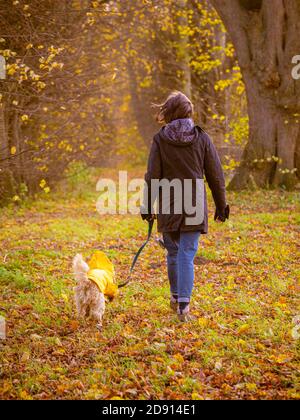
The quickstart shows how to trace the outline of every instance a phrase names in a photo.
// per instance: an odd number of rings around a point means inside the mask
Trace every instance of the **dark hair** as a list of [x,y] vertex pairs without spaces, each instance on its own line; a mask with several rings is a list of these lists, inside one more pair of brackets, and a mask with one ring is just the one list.
[[168,123],[172,121],[177,119],[188,118],[192,117],[194,108],[192,103],[187,96],[182,93],[183,92],[175,91],[169,95],[164,103],[160,104],[154,104],[151,106],[159,108],[159,110],[156,116],[156,120],[160,123]]

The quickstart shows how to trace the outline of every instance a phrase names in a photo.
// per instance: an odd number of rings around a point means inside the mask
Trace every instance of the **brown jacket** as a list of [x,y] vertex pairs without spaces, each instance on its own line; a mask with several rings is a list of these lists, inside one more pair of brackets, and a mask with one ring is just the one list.
[[[208,134],[198,126],[193,127],[193,136],[190,131],[185,138],[180,131],[176,137],[172,139],[165,125],[154,137],[148,161],[147,173],[145,175],[145,180],[148,186],[148,208],[143,211],[145,213],[153,213],[152,205],[155,199],[155,193],[151,193],[151,180],[164,178],[168,180],[181,179],[183,190],[183,179],[189,179],[196,180],[205,178],[211,190],[217,210],[222,213],[226,207],[225,184],[224,175],[218,154]],[[206,192],[204,198],[204,218],[202,223],[198,225],[187,225],[185,222],[186,215],[184,209],[181,214],[177,214],[171,209],[170,214],[162,214],[161,207],[161,197],[159,194],[159,207],[157,216],[158,222],[158,230],[161,232],[169,232],[181,230],[186,231],[201,231],[201,233],[207,233],[208,229],[208,218]],[[193,196],[193,200],[196,200],[196,196]]]

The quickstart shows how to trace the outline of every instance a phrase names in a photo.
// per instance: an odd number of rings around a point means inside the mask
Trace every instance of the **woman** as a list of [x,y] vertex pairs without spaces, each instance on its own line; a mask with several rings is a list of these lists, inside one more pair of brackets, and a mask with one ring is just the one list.
[[187,191],[185,182],[190,179],[193,185],[192,190],[192,199],[195,206],[201,199],[197,192],[197,180],[203,180],[204,174],[212,193],[216,207],[215,220],[224,222],[229,216],[229,206],[226,205],[224,176],[219,157],[215,148],[208,135],[198,126],[193,123],[193,106],[190,100],[181,92],[173,92],[163,104],[159,105],[157,120],[166,124],[154,137],[148,162],[148,169],[145,175],[146,187],[144,197],[144,204],[141,211],[142,218],[150,222],[154,217],[153,204],[157,196],[159,204],[157,213],[158,225],[158,231],[163,233],[164,244],[167,251],[167,262],[171,296],[170,301],[171,308],[176,311],[180,320],[185,321],[189,318],[190,303],[194,282],[194,258],[197,251],[200,234],[206,234],[208,226],[207,207],[205,188],[202,196],[204,213],[198,224],[187,223],[187,216],[191,214],[186,212],[184,204],[181,212],[175,210],[176,205],[175,188],[168,196],[170,203],[167,210],[162,197],[162,187],[150,189],[155,180],[166,180],[170,182],[180,179],[182,196],[186,197],[184,187]]

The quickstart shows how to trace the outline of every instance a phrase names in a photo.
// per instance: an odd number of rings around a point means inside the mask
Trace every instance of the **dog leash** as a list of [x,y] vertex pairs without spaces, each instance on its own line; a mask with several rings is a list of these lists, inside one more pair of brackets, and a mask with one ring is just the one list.
[[132,262],[128,277],[126,281],[118,286],[118,288],[121,288],[125,286],[129,283],[131,279],[131,275],[134,269],[136,263],[141,253],[148,243],[151,237],[153,227],[154,223],[154,219],[153,219],[148,222],[148,233],[146,241],[143,244],[139,249],[135,255]]

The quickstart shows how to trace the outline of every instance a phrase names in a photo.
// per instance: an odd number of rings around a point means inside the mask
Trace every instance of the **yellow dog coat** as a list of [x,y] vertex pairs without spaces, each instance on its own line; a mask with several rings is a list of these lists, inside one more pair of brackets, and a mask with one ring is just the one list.
[[113,265],[106,255],[100,251],[95,251],[91,259],[88,264],[90,268],[87,274],[88,278],[95,283],[101,292],[106,296],[112,299],[118,294],[118,286],[114,282],[114,274],[115,274]]

